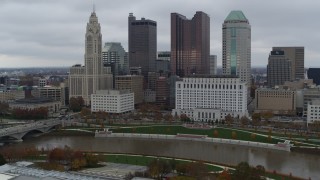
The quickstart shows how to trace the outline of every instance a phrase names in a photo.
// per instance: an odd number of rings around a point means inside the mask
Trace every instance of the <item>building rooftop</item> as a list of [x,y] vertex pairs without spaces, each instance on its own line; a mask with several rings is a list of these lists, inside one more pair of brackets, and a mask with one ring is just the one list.
[[233,75],[210,75],[200,74],[196,74],[194,75],[190,75],[182,78],[239,78],[239,76]]
[[235,20],[246,21],[248,20],[245,16],[242,11],[238,10],[233,10],[235,11],[231,11],[225,20],[226,21],[231,21]]
[[95,94],[111,95],[116,95],[127,94],[132,93],[131,91],[127,89],[122,89],[124,90],[97,90]]
[[53,100],[49,98],[28,98],[24,99],[20,99],[15,101],[14,103],[19,104],[39,104],[44,103],[53,102]]

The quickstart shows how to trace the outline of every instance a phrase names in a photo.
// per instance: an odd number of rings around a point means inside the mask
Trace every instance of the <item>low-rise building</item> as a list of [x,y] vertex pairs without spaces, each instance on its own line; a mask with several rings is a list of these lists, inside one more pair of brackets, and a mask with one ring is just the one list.
[[51,114],[59,112],[61,105],[62,104],[58,101],[55,101],[51,99],[47,98],[29,98],[27,99],[20,99],[13,102],[9,103],[9,107],[12,108],[30,109],[34,109],[43,107],[48,108],[49,114]]
[[61,103],[61,105],[65,105],[65,88],[52,86],[46,86],[38,88],[37,88],[39,95],[40,98],[50,98],[56,101],[60,101]]
[[18,99],[25,98],[25,92],[22,90],[3,90],[5,91],[0,91],[0,102],[10,102]]
[[309,103],[307,107],[307,124],[313,123],[318,121],[319,123],[320,121],[320,99],[314,99],[310,102]]
[[96,92],[97,93],[91,95],[91,111],[93,112],[97,112],[102,111],[110,113],[117,113],[115,114],[130,112],[134,110],[134,93],[130,92],[130,90],[100,90]]
[[264,88],[260,88],[256,90],[255,94],[256,108],[256,112],[269,111],[273,112],[275,114],[290,114],[295,113],[296,109],[296,91],[289,89],[278,89]]
[[314,88],[309,88],[305,89],[302,91],[303,99],[303,116],[307,116],[308,107],[308,103],[309,104],[311,103],[313,99],[320,99],[320,88],[318,87],[312,87]]

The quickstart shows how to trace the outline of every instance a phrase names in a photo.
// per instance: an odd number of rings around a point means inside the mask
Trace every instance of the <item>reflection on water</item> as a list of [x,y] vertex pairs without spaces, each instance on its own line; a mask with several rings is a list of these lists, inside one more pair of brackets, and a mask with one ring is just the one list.
[[235,165],[242,161],[247,161],[251,166],[262,165],[268,170],[273,171],[274,170],[278,172],[299,176],[305,178],[320,179],[320,160],[319,156],[290,152],[263,149],[240,146],[221,144],[214,144],[205,142],[187,141],[168,141],[155,139],[148,141],[140,139],[99,138],[84,136],[78,137],[40,137],[24,140],[26,141],[13,145],[18,147],[35,146],[38,148],[51,149],[55,147],[61,147],[68,146],[75,149],[86,151],[102,152],[121,153],[129,153],[164,156],[182,158],[187,157],[191,159],[195,159],[233,165]]

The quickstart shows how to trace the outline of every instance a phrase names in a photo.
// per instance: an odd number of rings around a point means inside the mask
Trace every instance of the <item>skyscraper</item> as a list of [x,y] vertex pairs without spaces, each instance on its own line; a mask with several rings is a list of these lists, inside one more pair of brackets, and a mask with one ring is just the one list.
[[170,60],[171,52],[169,51],[160,51],[160,53],[159,51],[157,55],[156,66],[156,72],[160,73],[161,76],[168,76],[170,71]]
[[273,47],[272,50],[277,50],[284,51],[285,56],[289,59],[291,60],[292,66],[291,70],[292,70],[291,76],[291,80],[302,79],[304,79],[304,47]]
[[277,85],[283,85],[285,81],[290,81],[291,79],[291,72],[292,74],[291,65],[291,60],[288,59],[285,55],[284,51],[276,50],[278,51],[271,51],[271,52],[269,56],[267,68],[267,82],[269,87],[273,87]]
[[128,43],[129,63],[130,67],[142,67],[142,74],[145,78],[148,76],[148,72],[155,72],[155,65],[157,53],[157,22],[143,18],[140,20],[136,20],[136,17],[130,12],[128,19]]
[[223,75],[236,75],[240,77],[241,82],[245,82],[250,84],[251,74],[251,27],[248,20],[245,16],[242,11],[231,11],[225,20],[222,27],[223,35],[223,51],[222,55]]
[[85,38],[85,56],[84,54],[85,62],[85,67],[78,64],[73,66],[70,68],[69,81],[70,92],[69,97],[76,97],[81,96],[84,100],[86,105],[90,105],[90,96],[98,90],[102,90],[112,88],[112,76],[110,67],[104,67],[102,60],[102,38],[100,24],[97,17],[95,12],[93,11],[89,19],[89,23],[87,23]]
[[213,75],[217,75],[217,55],[210,55],[210,64],[209,62],[210,66],[210,73],[208,74]]
[[186,17],[177,13],[171,13],[171,72],[173,75],[177,75],[181,77],[193,74],[209,74],[210,70],[209,62],[210,50],[210,19],[208,15],[204,12],[198,11],[191,20],[187,19]]
[[103,59],[103,63],[107,65],[110,65],[114,67],[114,71],[113,74],[116,75],[125,75],[129,74],[129,68],[128,53],[126,52],[125,51],[120,42],[108,42],[107,43],[106,42],[102,51]]

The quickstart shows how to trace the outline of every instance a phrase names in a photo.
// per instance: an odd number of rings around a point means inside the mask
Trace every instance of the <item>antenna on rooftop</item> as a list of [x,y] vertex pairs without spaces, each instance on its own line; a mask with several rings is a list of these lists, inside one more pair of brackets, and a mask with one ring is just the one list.
[[95,5],[94,0],[92,0],[93,8],[93,12],[95,12]]

